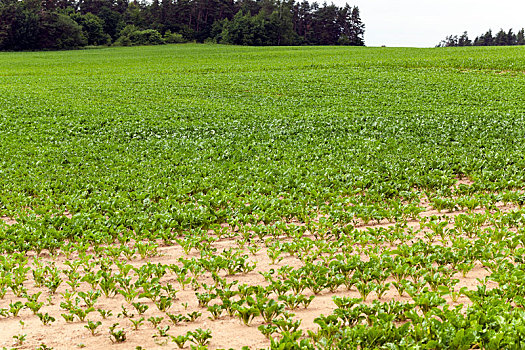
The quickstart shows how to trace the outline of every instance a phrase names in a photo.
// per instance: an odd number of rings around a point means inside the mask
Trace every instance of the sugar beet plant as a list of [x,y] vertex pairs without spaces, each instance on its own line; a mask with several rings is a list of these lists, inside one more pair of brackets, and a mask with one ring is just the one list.
[[[364,48],[250,48],[188,45],[40,53],[0,53],[0,318],[15,329],[32,316],[44,326],[66,332],[79,323],[96,339],[105,334],[107,343],[135,344],[137,334],[149,334],[158,344],[171,340],[180,348],[228,347],[213,341],[225,319],[265,336],[267,347],[278,349],[347,349],[384,348],[497,349],[522,347],[525,262],[525,133],[522,72],[525,66],[520,48],[416,49]],[[37,342],[24,331],[9,335],[18,343]],[[236,347],[254,345],[235,335]],[[332,308],[321,308],[327,297],[333,297]],[[304,319],[314,320],[314,328],[305,324]]]

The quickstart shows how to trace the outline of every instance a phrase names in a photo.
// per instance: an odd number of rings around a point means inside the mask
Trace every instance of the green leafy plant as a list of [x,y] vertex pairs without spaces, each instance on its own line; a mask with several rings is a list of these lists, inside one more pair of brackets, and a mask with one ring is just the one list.
[[184,348],[185,344],[189,339],[190,337],[190,335],[186,334],[187,335],[172,336],[172,341],[177,344],[177,345],[180,349]]
[[94,337],[96,335],[96,331],[98,327],[100,327],[102,323],[99,321],[96,322],[88,320],[86,325],[83,327],[89,330]]
[[27,337],[27,334],[19,334],[12,337],[15,341],[15,346],[22,346],[25,341]]
[[212,337],[211,330],[207,329],[208,330],[204,330],[200,328],[197,328],[196,330],[192,332],[188,332],[189,337],[190,341],[194,342],[195,344],[203,346],[209,343],[209,342]]
[[151,324],[152,324],[153,328],[157,328],[160,323],[161,323],[164,318],[162,317],[155,317],[153,316],[147,319]]
[[140,317],[140,318],[135,320],[133,319],[129,319],[132,324],[133,324],[134,330],[138,330],[138,329],[143,323],[145,319],[143,318],[145,317]]
[[113,325],[109,327],[109,332],[110,340],[114,343],[121,343],[126,341],[126,333],[123,329],[119,330],[116,329],[119,324],[118,323],[114,323]]
[[42,323],[44,325],[48,325],[52,323],[53,322],[55,322],[55,318],[54,317],[50,315],[46,312],[45,314],[39,313],[37,313],[37,315]]

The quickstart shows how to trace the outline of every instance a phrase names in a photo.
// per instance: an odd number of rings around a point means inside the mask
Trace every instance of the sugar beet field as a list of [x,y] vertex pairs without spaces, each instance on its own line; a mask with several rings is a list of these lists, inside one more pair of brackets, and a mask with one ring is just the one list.
[[255,48],[201,45],[82,50],[76,52],[0,53],[0,348],[41,349],[262,349],[520,349],[525,347],[525,54],[524,48],[413,49],[320,47],[298,48]]

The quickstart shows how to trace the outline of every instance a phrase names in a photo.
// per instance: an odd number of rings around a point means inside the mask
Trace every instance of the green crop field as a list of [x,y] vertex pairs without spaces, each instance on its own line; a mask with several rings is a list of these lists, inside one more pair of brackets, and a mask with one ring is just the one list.
[[[525,47],[448,48],[242,47],[212,45],[169,45],[157,47],[111,48],[61,52],[0,53],[0,346],[38,349],[99,348],[114,343],[116,348],[178,346],[182,348],[369,349],[517,349],[525,346],[525,146]],[[64,341],[52,334],[71,334]]]

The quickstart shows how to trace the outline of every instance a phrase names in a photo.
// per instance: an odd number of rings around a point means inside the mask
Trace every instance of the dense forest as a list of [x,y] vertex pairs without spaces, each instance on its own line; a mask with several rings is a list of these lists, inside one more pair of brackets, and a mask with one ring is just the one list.
[[512,28],[507,32],[501,29],[497,34],[493,35],[492,30],[488,30],[485,34],[480,35],[473,40],[469,39],[467,31],[460,36],[454,35],[449,35],[436,46],[441,47],[447,47],[470,46],[502,46],[525,45],[525,30],[521,29],[515,34]]
[[88,45],[138,45],[189,42],[189,41],[244,45],[364,45],[364,25],[361,20],[358,7],[345,6],[341,7],[325,3],[321,5],[304,1],[300,3],[290,0],[157,0],[150,1],[105,0],[0,0],[0,50],[26,50],[78,48]]

